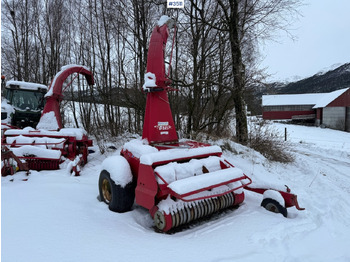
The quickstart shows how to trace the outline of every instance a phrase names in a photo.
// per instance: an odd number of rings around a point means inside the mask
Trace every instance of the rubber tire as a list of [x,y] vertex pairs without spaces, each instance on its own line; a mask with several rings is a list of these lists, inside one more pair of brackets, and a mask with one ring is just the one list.
[[[111,178],[109,172],[105,170],[102,170],[100,174],[99,181],[99,188],[100,200],[105,202],[109,207],[110,210],[116,212],[121,213],[130,211],[134,202],[135,194],[135,186],[133,182],[132,182],[128,184],[124,187],[122,187],[114,182]],[[108,202],[108,201],[104,199],[102,191],[102,184],[105,179],[108,181],[110,187],[111,193],[111,201]]]
[[284,207],[277,201],[273,199],[269,198],[264,198],[261,204],[262,208],[263,207],[267,210],[276,213],[280,213],[285,217],[287,217],[287,209]]

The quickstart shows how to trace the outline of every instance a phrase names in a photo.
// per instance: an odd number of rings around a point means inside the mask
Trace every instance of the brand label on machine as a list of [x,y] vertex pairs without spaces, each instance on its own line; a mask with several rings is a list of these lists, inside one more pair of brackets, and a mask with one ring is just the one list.
[[[169,126],[169,122],[158,122],[158,124],[153,127],[160,131],[166,131],[171,129],[172,128],[170,124]],[[169,132],[161,132],[161,134],[166,134]]]

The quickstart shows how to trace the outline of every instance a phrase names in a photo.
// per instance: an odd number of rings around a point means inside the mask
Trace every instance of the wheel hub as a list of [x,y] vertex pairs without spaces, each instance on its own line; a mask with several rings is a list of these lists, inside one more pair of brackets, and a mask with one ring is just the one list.
[[111,191],[111,187],[109,181],[107,179],[103,179],[102,184],[102,191],[103,197],[108,204],[111,200],[112,196]]
[[266,208],[267,210],[275,213],[279,213],[278,209],[274,204],[270,203],[269,202],[266,206]]

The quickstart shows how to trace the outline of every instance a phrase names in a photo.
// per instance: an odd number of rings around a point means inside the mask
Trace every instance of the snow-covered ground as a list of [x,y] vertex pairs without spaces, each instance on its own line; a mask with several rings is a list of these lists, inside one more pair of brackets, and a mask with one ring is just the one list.
[[[278,124],[272,125],[283,133],[287,126],[288,139],[295,157],[295,163],[285,164],[268,162],[263,156],[248,148],[229,142],[236,153],[224,152],[225,157],[256,181],[283,185],[287,184],[298,197],[300,205],[307,210],[299,211],[294,208],[288,209],[288,218],[267,211],[259,206],[263,196],[247,191],[245,201],[238,209],[225,211],[212,217],[208,220],[195,223],[185,230],[172,234],[155,233],[153,222],[147,210],[134,206],[131,212],[120,214],[111,212],[105,204],[97,200],[98,190],[97,184],[102,161],[107,157],[96,153],[89,155],[89,162],[83,169],[80,177],[70,176],[65,169],[54,171],[32,171],[27,181],[22,181],[26,174],[17,173],[12,177],[2,177],[1,186],[1,258],[3,262],[26,261],[167,261],[294,261],[350,261],[350,133],[313,127]],[[216,141],[220,145],[226,141]]]

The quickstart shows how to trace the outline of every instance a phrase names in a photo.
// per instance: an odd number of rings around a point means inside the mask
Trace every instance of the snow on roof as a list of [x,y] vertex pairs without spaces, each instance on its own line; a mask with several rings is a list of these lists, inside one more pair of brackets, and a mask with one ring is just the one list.
[[322,93],[300,94],[293,94],[271,95],[262,95],[262,106],[270,106],[291,105],[314,105],[313,109],[317,108],[326,107],[330,103],[341,95],[350,88],[346,88],[327,93]]
[[320,108],[325,107],[337,98],[348,90],[350,89],[350,88],[346,88],[338,90],[325,94],[324,95],[321,99],[318,100],[316,104],[313,108]]
[[325,95],[327,93],[315,93],[311,94],[298,94],[278,95],[263,95],[262,98],[262,106],[267,106],[288,105],[315,105],[319,99]]
[[20,89],[33,90],[38,90],[39,88],[48,90],[48,87],[42,84],[34,83],[30,82],[18,81],[14,80],[10,80],[6,82],[6,87],[9,87],[11,85],[15,85],[20,87]]

